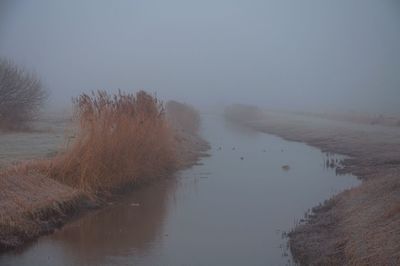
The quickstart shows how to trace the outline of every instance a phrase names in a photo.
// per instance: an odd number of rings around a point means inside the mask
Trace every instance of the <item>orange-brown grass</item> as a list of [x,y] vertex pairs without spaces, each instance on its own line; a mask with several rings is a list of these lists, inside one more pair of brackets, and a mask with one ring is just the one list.
[[0,250],[16,247],[67,222],[71,217],[87,207],[97,206],[98,195],[114,191],[138,182],[145,182],[157,177],[167,175],[172,171],[195,163],[209,145],[197,135],[200,119],[198,113],[188,105],[178,103],[168,104],[168,120],[165,114],[163,104],[154,97],[144,92],[133,94],[120,93],[113,95],[100,91],[89,95],[83,94],[75,99],[74,119],[77,125],[73,127],[74,138],[69,137],[66,148],[53,158],[18,162],[0,170]]
[[176,160],[170,130],[165,119],[163,104],[156,98],[142,91],[135,94],[119,93],[115,95],[111,95],[103,91],[97,91],[89,95],[83,94],[74,100],[75,108],[75,118],[79,124],[79,129],[71,146],[66,149],[65,153],[54,158],[49,173],[51,177],[63,183],[87,192],[105,192],[126,185],[164,175],[175,168]]
[[48,232],[61,224],[76,212],[78,212],[81,205],[86,202],[86,198],[84,194],[80,192],[53,180],[40,173],[48,170],[48,161],[30,161],[20,163],[17,165],[11,166],[0,172],[0,251],[18,246],[29,240],[34,238],[41,234]]

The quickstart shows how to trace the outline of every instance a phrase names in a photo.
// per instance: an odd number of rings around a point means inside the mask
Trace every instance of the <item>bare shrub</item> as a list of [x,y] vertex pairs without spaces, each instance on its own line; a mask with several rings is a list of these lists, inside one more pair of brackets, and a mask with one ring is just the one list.
[[47,94],[40,81],[35,75],[24,70],[7,60],[0,60],[0,129],[7,130],[12,130],[23,129],[27,127],[27,123],[34,118],[47,96]]
[[103,192],[126,185],[164,175],[175,169],[176,161],[171,133],[165,119],[163,104],[156,98],[143,91],[139,92],[135,95],[120,92],[114,96],[102,91],[97,91],[89,95],[83,94],[74,100],[75,106],[75,117],[79,123],[79,130],[72,146],[66,149],[65,153],[54,158],[49,173],[51,177],[73,187],[90,192]]

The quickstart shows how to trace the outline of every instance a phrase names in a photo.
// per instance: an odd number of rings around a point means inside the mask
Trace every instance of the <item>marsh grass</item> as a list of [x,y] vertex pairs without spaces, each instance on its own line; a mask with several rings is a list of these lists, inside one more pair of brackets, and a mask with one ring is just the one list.
[[175,102],[168,104],[168,118],[162,103],[155,97],[143,91],[133,94],[118,92],[115,96],[100,90],[89,94],[83,94],[74,100],[74,123],[66,131],[67,136],[64,147],[51,157],[18,161],[0,169],[0,251],[19,246],[62,225],[86,209],[99,207],[108,197],[135,187],[139,184],[151,182],[155,179],[168,177],[174,171],[194,164],[209,146],[197,135],[200,119],[199,114],[190,106]]
[[104,91],[98,91],[91,94],[83,94],[74,99],[75,111],[74,119],[78,124],[78,129],[72,143],[66,148],[65,152],[52,159],[48,172],[49,176],[63,183],[86,192],[104,192],[119,187],[148,180],[164,175],[175,169],[176,159],[171,135],[171,131],[166,122],[163,103],[156,98],[143,91],[133,94],[119,92],[115,95],[111,95]]
[[188,133],[193,135],[198,133],[200,125],[200,116],[196,109],[190,105],[174,101],[168,101],[166,105],[167,113],[168,113],[170,122],[174,123],[175,126],[180,128]]
[[79,207],[86,202],[87,198],[84,194],[80,192],[44,176],[40,173],[48,170],[49,161],[38,161],[26,161],[12,166],[0,172],[0,251],[16,247],[31,239],[32,239],[43,233],[49,232],[60,225],[66,220],[79,211]]

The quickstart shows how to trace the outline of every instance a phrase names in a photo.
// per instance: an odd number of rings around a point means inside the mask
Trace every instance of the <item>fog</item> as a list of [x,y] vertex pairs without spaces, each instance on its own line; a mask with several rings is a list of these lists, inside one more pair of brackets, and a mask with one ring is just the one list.
[[200,1],[184,0],[108,1],[0,0],[0,55],[36,72],[51,93],[49,105],[60,106],[68,104],[71,98],[81,92],[95,89],[124,90],[144,89],[166,99],[174,99],[202,106],[227,104],[235,102],[249,103],[270,108],[301,110],[349,110],[396,113],[400,113],[400,4],[396,1],[355,0],[325,1],[258,1],[206,0]]

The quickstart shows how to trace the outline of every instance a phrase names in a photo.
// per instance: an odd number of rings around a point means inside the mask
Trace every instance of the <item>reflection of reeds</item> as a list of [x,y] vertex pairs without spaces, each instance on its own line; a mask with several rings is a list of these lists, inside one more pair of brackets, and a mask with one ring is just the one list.
[[90,95],[84,94],[75,99],[75,114],[80,126],[73,144],[61,155],[53,159],[49,174],[53,178],[71,186],[85,191],[94,192],[109,190],[127,184],[159,176],[175,168],[176,160],[171,139],[171,134],[165,120],[163,104],[154,97],[142,91],[135,95],[131,94],[119,93],[113,96],[103,91],[97,91]]

